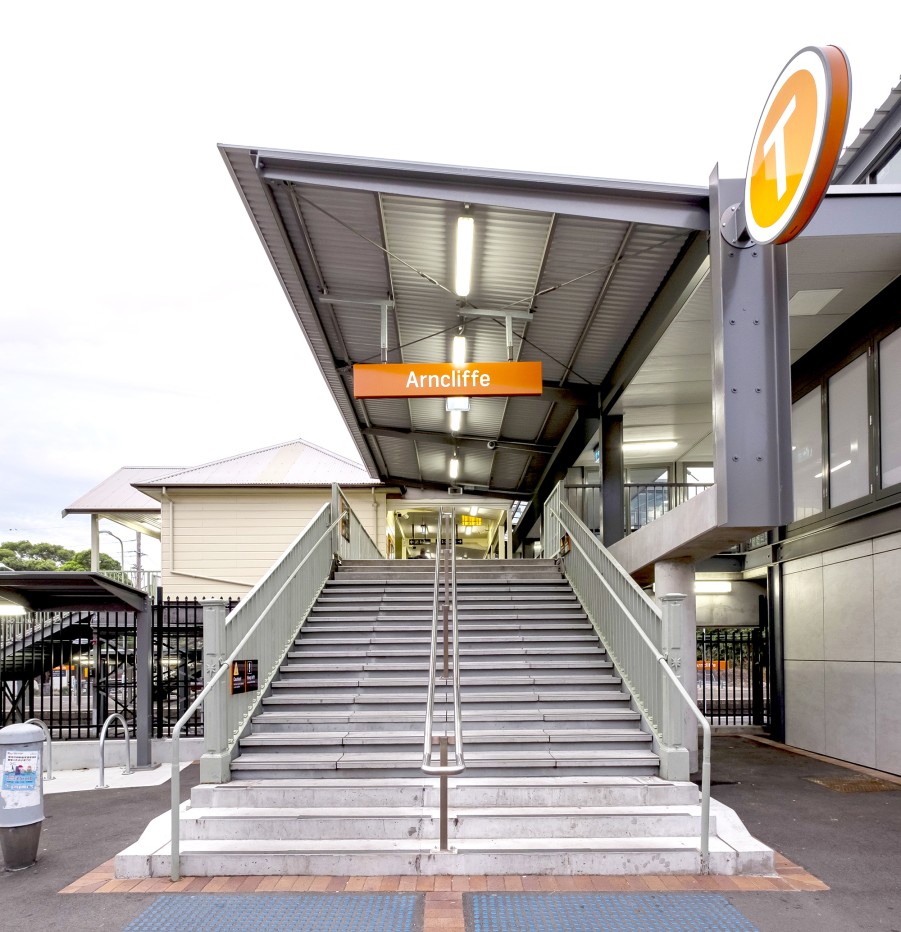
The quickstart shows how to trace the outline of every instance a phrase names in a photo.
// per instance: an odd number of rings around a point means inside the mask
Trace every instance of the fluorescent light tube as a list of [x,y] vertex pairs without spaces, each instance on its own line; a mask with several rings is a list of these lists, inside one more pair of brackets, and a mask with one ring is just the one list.
[[457,223],[456,248],[456,265],[455,288],[456,294],[461,297],[467,297],[470,291],[473,253],[474,221],[472,217],[466,216],[460,216]]
[[466,337],[462,334],[454,337],[452,343],[452,350],[451,361],[453,365],[461,367],[466,364]]
[[452,433],[460,431],[462,418],[462,411],[458,410],[450,410],[450,430]]
[[449,467],[449,475],[452,480],[458,479],[460,468],[460,462],[456,455],[450,460]]
[[624,442],[622,446],[623,452],[651,452],[671,450],[677,447],[676,441],[645,441],[643,442]]

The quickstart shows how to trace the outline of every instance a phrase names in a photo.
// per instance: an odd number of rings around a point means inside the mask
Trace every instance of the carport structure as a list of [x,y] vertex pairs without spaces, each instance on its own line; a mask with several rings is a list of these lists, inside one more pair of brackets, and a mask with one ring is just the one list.
[[[809,228],[790,245],[735,249],[719,233],[720,217],[741,199],[741,183],[711,177],[710,187],[687,187],[393,162],[221,146],[225,161],[366,466],[385,482],[432,490],[459,484],[467,495],[489,494],[519,501],[514,550],[529,533],[552,486],[574,465],[602,460],[603,539],[610,546],[622,537],[624,465],[691,460],[715,464],[715,488],[695,497],[660,545],[642,545],[640,531],[621,558],[631,572],[645,571],[660,558],[698,559],[791,519],[790,365],[898,275],[901,232],[891,195],[833,187]],[[458,432],[451,432],[443,399],[354,399],[352,365],[364,362],[437,362],[450,360],[451,338],[463,330],[469,360],[541,360],[545,390],[539,398],[474,398]],[[464,298],[454,292],[454,233],[460,215],[474,218],[472,289]],[[447,474],[455,452],[462,467],[455,484]],[[825,292],[833,297],[820,314],[814,300]],[[667,453],[635,444],[666,442]]]
[[[151,767],[152,643],[150,598],[146,593],[97,573],[78,572],[20,571],[16,572],[0,572],[0,597],[20,605],[34,613],[63,613],[71,624],[65,626],[51,625],[46,629],[55,640],[70,641],[90,632],[89,621],[91,612],[134,612],[136,633],[134,652],[136,681],[135,726],[137,767]],[[45,634],[39,623],[21,636],[32,646],[40,644]],[[49,670],[39,664],[36,668],[11,671],[11,676],[24,681]],[[5,666],[6,651],[18,645],[0,643],[0,666]],[[44,663],[56,655],[42,653]]]

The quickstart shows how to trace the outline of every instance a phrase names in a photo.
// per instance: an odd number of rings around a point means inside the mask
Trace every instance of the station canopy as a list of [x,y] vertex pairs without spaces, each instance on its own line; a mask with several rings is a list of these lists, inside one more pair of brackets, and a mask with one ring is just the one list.
[[[526,531],[551,488],[573,464],[594,464],[600,412],[623,416],[625,441],[671,440],[674,444],[663,460],[712,462],[710,282],[707,238],[710,229],[708,188],[530,174],[221,146],[224,159],[367,469],[386,483],[432,490],[460,485],[465,493],[515,499]],[[792,360],[805,352],[899,274],[898,241],[867,252],[836,243],[829,225],[795,241],[789,294],[819,292],[795,305],[802,326],[792,330]],[[353,364],[449,362],[453,337],[462,332],[467,341],[466,361],[541,361],[544,387],[542,396],[473,398],[458,433],[451,434],[444,398],[354,399]],[[474,228],[472,285],[466,298],[454,292],[455,233],[459,216],[471,216]],[[626,453],[626,463],[660,462],[661,454]],[[387,354],[381,351],[382,306],[387,304]],[[461,467],[458,480],[449,479],[449,462],[456,452]],[[507,315],[513,331],[512,355],[507,346]],[[825,294],[830,307],[814,307]]]

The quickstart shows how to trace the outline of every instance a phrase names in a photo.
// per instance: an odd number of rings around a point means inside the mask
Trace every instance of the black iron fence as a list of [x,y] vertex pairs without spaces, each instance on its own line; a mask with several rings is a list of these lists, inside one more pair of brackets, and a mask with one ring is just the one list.
[[697,634],[697,700],[699,708],[713,725],[770,725],[770,712],[768,694],[766,629],[762,627],[722,627],[718,628],[699,628]]
[[[92,611],[43,614],[0,621],[0,727],[38,717],[49,727],[53,740],[96,739],[105,720],[113,711],[124,715],[134,733],[136,686],[136,617],[134,612],[98,612]],[[158,600],[152,609],[153,733],[155,737],[169,737],[173,726],[203,685],[203,603],[195,600]],[[190,721],[183,734],[200,736],[203,732],[202,711]],[[114,721],[109,731],[114,737],[121,727]]]

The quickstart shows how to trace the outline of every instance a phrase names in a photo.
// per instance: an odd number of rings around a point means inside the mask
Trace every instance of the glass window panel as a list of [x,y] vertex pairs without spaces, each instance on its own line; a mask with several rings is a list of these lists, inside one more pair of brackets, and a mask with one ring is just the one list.
[[879,367],[881,458],[881,486],[885,488],[901,482],[901,329],[882,340],[879,345]]
[[830,504],[834,507],[867,495],[870,488],[868,446],[867,356],[862,356],[829,379],[829,447],[830,469]]
[[896,184],[901,183],[901,151],[895,153],[889,161],[880,169],[876,173],[876,182],[880,184]]
[[713,466],[707,466],[694,465],[686,467],[686,482],[692,484],[712,484],[714,481],[714,471]]
[[802,398],[792,406],[792,443],[794,520],[799,520],[820,513],[822,509],[822,481],[823,461],[820,390],[817,389]]

